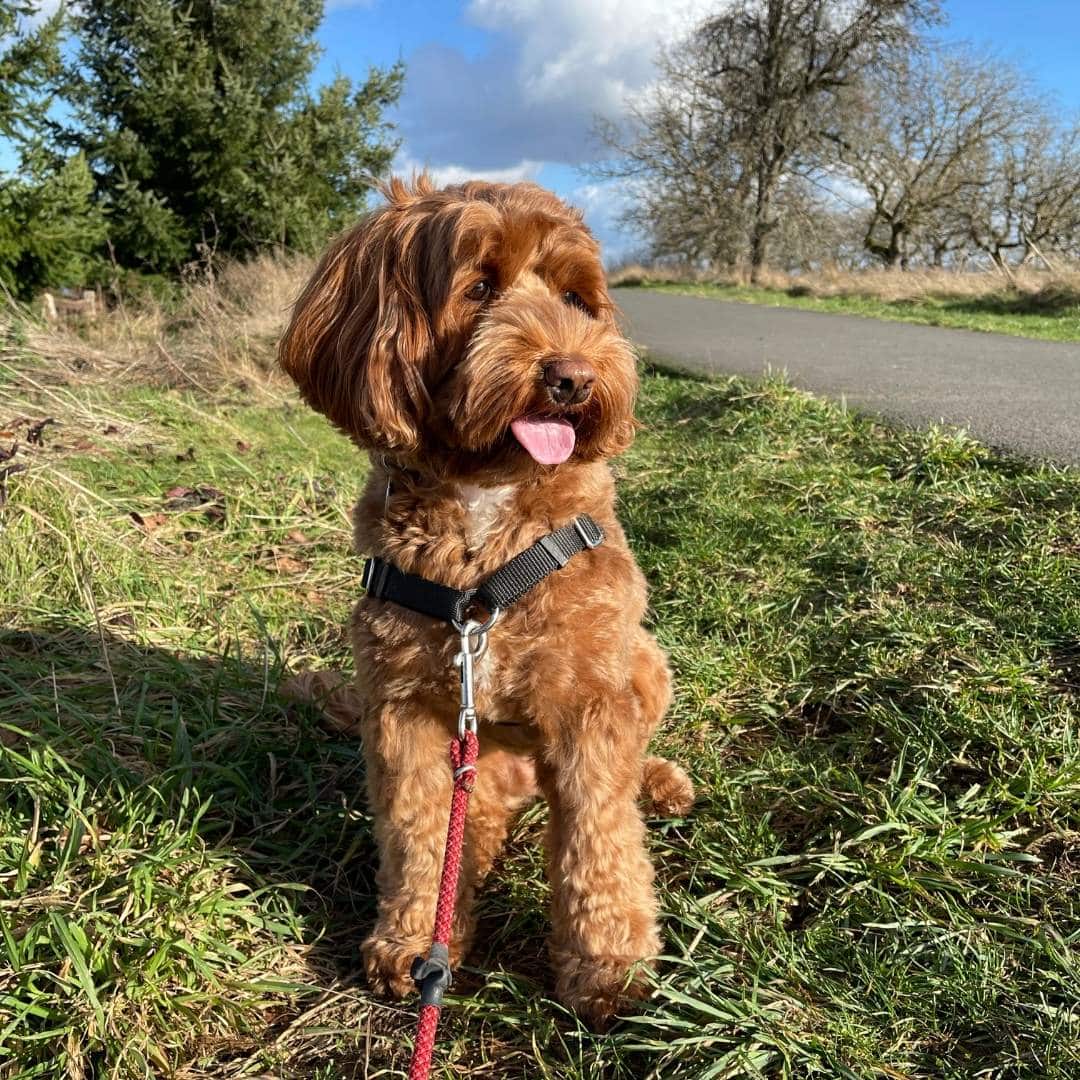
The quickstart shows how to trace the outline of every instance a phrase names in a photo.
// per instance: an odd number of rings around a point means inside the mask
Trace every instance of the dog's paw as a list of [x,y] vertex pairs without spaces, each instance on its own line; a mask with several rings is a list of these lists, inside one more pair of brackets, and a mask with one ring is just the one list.
[[426,952],[425,946],[414,942],[404,942],[372,934],[360,947],[369,987],[377,996],[403,998],[416,988],[411,973],[412,966],[416,957]]
[[648,972],[651,968],[650,961],[619,957],[584,957],[565,952],[557,952],[552,956],[557,971],[556,990],[558,998],[577,1013],[595,1031],[605,1031],[617,1014],[632,1009],[633,1002],[644,998],[649,992]]
[[696,797],[692,782],[683,767],[662,757],[648,757],[643,764],[642,781],[642,795],[648,812],[658,817],[669,817],[682,816],[689,812]]

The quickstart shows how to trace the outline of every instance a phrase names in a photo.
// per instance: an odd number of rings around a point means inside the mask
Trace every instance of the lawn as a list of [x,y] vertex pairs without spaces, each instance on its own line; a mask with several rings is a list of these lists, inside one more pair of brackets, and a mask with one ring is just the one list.
[[789,307],[898,321],[1005,334],[1046,340],[1080,341],[1080,298],[1074,290],[1047,290],[1042,294],[1000,292],[983,295],[955,296],[927,294],[916,298],[890,299],[880,296],[855,294],[827,296],[805,295],[797,285],[788,290],[739,285],[645,280],[642,286],[659,291],[774,306]]
[[[527,812],[482,899],[481,943],[457,983],[438,1052],[442,1077],[699,1080],[714,1078],[1066,1078],[1080,1076],[1080,542],[1080,475],[1006,460],[952,432],[898,432],[776,383],[701,382],[648,369],[643,380],[641,437],[621,465],[621,514],[652,587],[654,629],[672,656],[679,692],[659,748],[688,766],[701,794],[691,817],[650,824],[666,930],[665,955],[652,998],[605,1037],[592,1036],[548,997],[541,806]],[[358,973],[357,947],[372,917],[374,855],[358,748],[275,694],[286,669],[348,663],[343,623],[360,587],[346,519],[365,466],[351,446],[282,388],[157,389],[125,379],[61,378],[12,343],[0,361],[0,453],[21,444],[6,464],[0,525],[0,1073],[2,1078],[392,1077],[404,1075],[414,1008],[371,999]],[[28,428],[47,416],[60,420],[27,446]]]

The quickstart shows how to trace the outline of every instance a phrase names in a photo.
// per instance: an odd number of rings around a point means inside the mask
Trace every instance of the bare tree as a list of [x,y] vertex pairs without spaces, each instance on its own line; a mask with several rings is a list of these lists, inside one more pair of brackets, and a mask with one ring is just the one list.
[[696,35],[704,60],[704,77],[715,83],[718,105],[729,119],[736,145],[743,149],[752,192],[750,259],[752,280],[766,260],[769,234],[778,226],[774,203],[785,176],[809,159],[836,96],[865,70],[898,50],[912,46],[917,25],[936,16],[937,6],[929,0],[737,0],[718,15],[702,23]]
[[1025,81],[1013,67],[960,50],[921,50],[866,72],[858,87],[847,97],[839,129],[830,133],[839,167],[866,192],[869,204],[866,214],[865,243],[867,252],[888,266],[905,265],[916,246],[940,229],[947,237],[937,243],[936,258],[940,261],[950,246],[957,246],[959,213],[988,190],[999,149],[1015,140],[1030,118],[1031,105]]
[[679,212],[687,218],[699,204],[720,208],[727,224],[743,223],[752,281],[766,262],[770,235],[778,228],[786,185],[803,170],[814,170],[814,148],[838,95],[869,66],[913,44],[918,26],[937,17],[937,0],[736,0],[702,22],[684,43],[661,58],[662,88],[631,112],[629,131],[608,123],[599,132],[615,156],[605,167],[605,175],[633,178],[654,202],[662,190],[659,209],[672,214],[672,199],[693,198]]
[[627,120],[621,125],[608,120],[597,121],[599,139],[617,154],[614,159],[597,164],[591,171],[598,177],[625,180],[631,200],[622,220],[648,239],[655,257],[675,256],[703,263],[730,265],[740,260],[747,228],[742,162],[732,147],[730,135],[708,97],[707,88],[696,76],[697,53],[688,49],[662,51],[657,59],[660,78],[644,97],[627,104]]
[[968,207],[969,237],[973,245],[1006,271],[1009,252],[1018,254],[1022,265],[1038,257],[1047,262],[1047,253],[1074,254],[1080,241],[1080,127],[1062,130],[1040,110],[1019,137],[1004,145],[989,175],[989,182]]

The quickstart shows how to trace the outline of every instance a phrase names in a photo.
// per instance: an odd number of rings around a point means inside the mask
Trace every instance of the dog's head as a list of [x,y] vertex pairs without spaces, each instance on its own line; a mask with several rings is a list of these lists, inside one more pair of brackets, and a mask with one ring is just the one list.
[[383,190],[388,202],[332,243],[297,303],[279,350],[281,364],[297,383],[304,397],[362,446],[437,472],[523,475],[570,460],[592,461],[624,451],[634,435],[633,405],[637,384],[634,355],[617,329],[596,243],[576,212],[536,185],[472,182],[436,191],[424,176],[410,186],[395,179]]

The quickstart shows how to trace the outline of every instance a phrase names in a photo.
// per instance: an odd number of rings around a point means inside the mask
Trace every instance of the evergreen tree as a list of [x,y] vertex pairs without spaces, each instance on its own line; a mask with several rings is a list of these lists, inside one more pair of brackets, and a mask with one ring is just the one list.
[[79,51],[68,71],[67,94],[76,112],[65,134],[66,143],[84,152],[94,173],[117,259],[124,265],[168,271],[197,256],[203,244],[220,253],[242,255],[272,244],[309,248],[362,207],[372,178],[386,171],[395,148],[381,114],[400,95],[402,68],[372,69],[361,86],[340,75],[314,95],[308,85],[319,51],[313,36],[322,16],[322,0],[85,0],[75,12]]
[[101,263],[97,253],[106,240],[102,213],[93,198],[94,182],[84,157],[78,153],[59,163],[38,149],[29,149],[24,156],[22,172],[18,176],[6,178],[0,186],[0,282],[9,292],[28,300],[38,289],[48,286],[80,286],[90,283]]
[[27,22],[35,13],[36,5],[25,0],[0,0],[0,137],[13,141],[42,120],[48,101],[46,90],[49,80],[59,72],[58,42],[64,14],[60,11],[35,28],[27,30]]
[[61,9],[47,20],[34,23],[36,5],[18,0],[0,0],[0,137],[18,154],[18,171],[0,177],[0,283],[6,291],[26,299],[44,285],[85,284],[93,275],[95,252],[104,242],[104,228],[100,212],[94,204],[94,181],[81,154],[67,158],[45,150],[43,138],[52,89],[60,73],[59,40],[65,15]]

